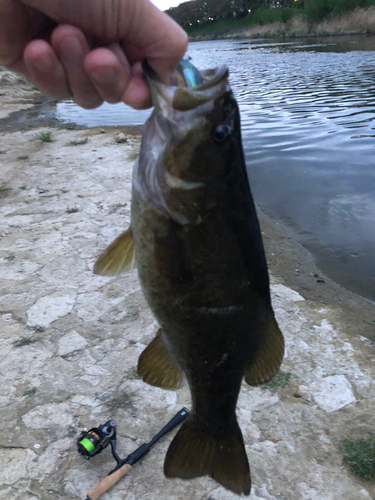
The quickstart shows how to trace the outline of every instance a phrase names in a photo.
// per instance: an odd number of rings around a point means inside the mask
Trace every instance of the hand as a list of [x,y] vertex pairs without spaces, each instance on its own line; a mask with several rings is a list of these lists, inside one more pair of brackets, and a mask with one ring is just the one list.
[[73,98],[76,103],[87,109],[98,107],[104,101],[114,103],[122,101],[135,108],[142,109],[150,105],[148,88],[142,77],[141,61],[144,57],[164,81],[168,82],[177,64],[184,54],[187,46],[187,35],[168,15],[160,11],[148,0],[0,0],[0,63],[9,69],[23,74],[45,94],[58,99]]

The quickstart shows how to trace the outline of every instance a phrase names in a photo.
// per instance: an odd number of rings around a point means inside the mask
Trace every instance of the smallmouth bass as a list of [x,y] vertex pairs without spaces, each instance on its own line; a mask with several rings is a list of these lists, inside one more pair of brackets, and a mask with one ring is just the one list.
[[275,319],[270,297],[268,272],[259,225],[247,175],[242,147],[238,106],[228,83],[228,70],[225,66],[199,73],[185,64],[180,70],[183,82],[177,86],[168,86],[162,83],[152,69],[144,62],[155,109],[145,126],[140,155],[133,172],[131,226],[108,247],[95,264],[94,273],[113,276],[128,269],[134,255],[143,292],[161,328],[139,358],[138,373],[146,383],[174,391],[180,386],[185,375],[191,391],[192,405],[191,413],[174,438],[167,452],[164,467],[165,476],[187,479],[208,475],[226,488],[238,494],[250,495],[251,484],[249,464],[235,411],[242,380],[253,386],[268,382],[277,372],[283,359],[284,341]]

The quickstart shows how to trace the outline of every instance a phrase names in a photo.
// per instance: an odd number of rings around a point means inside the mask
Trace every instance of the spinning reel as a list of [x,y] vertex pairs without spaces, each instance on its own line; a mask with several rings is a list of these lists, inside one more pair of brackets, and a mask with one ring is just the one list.
[[153,445],[166,434],[185,420],[189,413],[188,408],[182,408],[162,429],[162,430],[153,437],[150,442],[143,444],[124,459],[121,459],[116,452],[116,429],[117,425],[115,421],[111,419],[100,425],[89,430],[83,430],[77,440],[77,452],[88,460],[102,452],[110,443],[113,456],[117,463],[116,466],[101,483],[88,493],[86,500],[96,500],[130,470],[132,466],[144,457],[150,450]]

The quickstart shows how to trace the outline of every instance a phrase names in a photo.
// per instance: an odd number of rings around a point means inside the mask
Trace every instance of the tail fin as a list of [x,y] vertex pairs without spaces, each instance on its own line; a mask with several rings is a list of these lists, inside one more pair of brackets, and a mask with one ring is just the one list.
[[175,477],[187,479],[208,475],[226,488],[239,495],[243,493],[249,496],[251,487],[250,471],[241,431],[237,423],[224,433],[218,435],[210,434],[210,427],[203,427],[192,413],[184,423],[173,440],[168,450],[164,465],[164,472],[167,477]]

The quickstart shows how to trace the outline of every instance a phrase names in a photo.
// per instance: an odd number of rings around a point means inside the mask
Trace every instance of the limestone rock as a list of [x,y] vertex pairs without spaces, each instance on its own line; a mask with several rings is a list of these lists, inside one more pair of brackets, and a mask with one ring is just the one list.
[[73,329],[72,331],[60,338],[58,342],[59,347],[58,349],[58,353],[61,357],[66,355],[82,349],[88,345],[87,341],[80,335],[75,331]]
[[329,413],[340,409],[356,401],[351,385],[344,375],[334,375],[336,376],[331,376],[315,381],[308,387],[304,386],[300,386],[300,391],[306,398],[314,401],[324,410]]
[[49,428],[53,425],[57,425],[63,427],[67,427],[73,423],[73,418],[71,414],[70,406],[66,403],[54,403],[36,407],[32,410],[24,415],[23,414],[22,420],[26,426],[32,429]]
[[127,138],[124,133],[118,133],[115,138],[115,142],[118,143],[126,143],[128,139]]
[[282,298],[283,298],[292,302],[297,302],[306,300],[299,293],[292,289],[281,284],[273,284],[275,285],[271,285],[271,291],[272,293],[277,295]]
[[27,311],[28,325],[31,326],[36,326],[47,327],[49,324],[66,315],[71,311],[74,305],[76,294],[74,293],[70,293],[66,295],[60,295],[58,292],[38,299],[35,304]]

